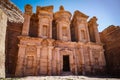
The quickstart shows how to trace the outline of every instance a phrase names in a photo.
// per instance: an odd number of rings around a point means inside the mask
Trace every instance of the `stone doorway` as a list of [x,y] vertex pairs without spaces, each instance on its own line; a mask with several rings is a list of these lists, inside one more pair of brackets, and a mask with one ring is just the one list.
[[70,71],[70,66],[69,55],[63,55],[63,71]]

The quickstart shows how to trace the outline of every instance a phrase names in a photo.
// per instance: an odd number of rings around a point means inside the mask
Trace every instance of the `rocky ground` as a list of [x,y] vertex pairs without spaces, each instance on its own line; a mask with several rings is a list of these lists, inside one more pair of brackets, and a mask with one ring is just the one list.
[[0,79],[1,80],[120,80],[120,78],[102,78],[94,77],[80,76],[49,76],[37,77],[33,77],[29,76],[31,77],[18,78],[12,78]]

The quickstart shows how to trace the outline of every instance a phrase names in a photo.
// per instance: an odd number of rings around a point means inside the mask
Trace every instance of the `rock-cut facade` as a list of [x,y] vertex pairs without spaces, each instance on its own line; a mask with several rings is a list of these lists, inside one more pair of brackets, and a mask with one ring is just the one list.
[[17,58],[17,63],[15,72],[15,76],[31,76],[52,75],[64,75],[65,72],[68,72],[74,75],[81,75],[102,73],[104,72],[106,63],[105,62],[104,52],[103,45],[100,40],[98,29],[97,18],[95,17],[92,18],[88,21],[87,22],[88,17],[87,15],[79,11],[78,10],[74,12],[73,17],[70,12],[65,10],[63,6],[60,6],[59,11],[58,11],[54,13],[53,10],[53,6],[47,6],[43,7],[37,6],[36,10],[36,14],[32,12],[32,6],[26,4],[25,8],[24,17],[24,21],[22,29],[22,32],[20,36],[18,36],[19,40],[19,45],[18,43],[19,48]]

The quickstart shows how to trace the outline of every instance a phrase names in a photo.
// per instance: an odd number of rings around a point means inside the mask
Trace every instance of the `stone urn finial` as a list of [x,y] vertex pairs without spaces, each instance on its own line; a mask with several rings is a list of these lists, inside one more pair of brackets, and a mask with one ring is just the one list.
[[64,11],[64,7],[61,5],[59,9],[60,11]]
[[95,17],[94,15],[92,19],[95,21],[97,21],[96,15]]
[[32,6],[30,4],[26,4],[28,5],[25,5],[25,13],[29,15],[33,14],[32,13]]

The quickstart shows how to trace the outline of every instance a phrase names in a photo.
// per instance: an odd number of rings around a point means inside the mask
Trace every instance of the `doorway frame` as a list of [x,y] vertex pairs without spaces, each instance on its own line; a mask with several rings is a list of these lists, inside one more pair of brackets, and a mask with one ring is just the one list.
[[74,65],[74,60],[73,55],[74,57],[73,52],[72,50],[64,49],[65,50],[61,50],[60,53],[60,64],[61,66],[60,67],[61,73],[64,72],[63,69],[63,56],[64,56],[68,55],[69,57],[69,61],[70,71],[68,71],[74,73],[74,67],[73,63]]
[[[63,55],[63,60],[62,64],[63,62],[63,67],[62,71],[64,72],[68,72],[70,71],[70,56],[68,55]],[[65,71],[64,68],[64,60],[65,56],[68,60],[68,64],[69,64],[67,68],[68,68],[68,71],[67,70]]]

